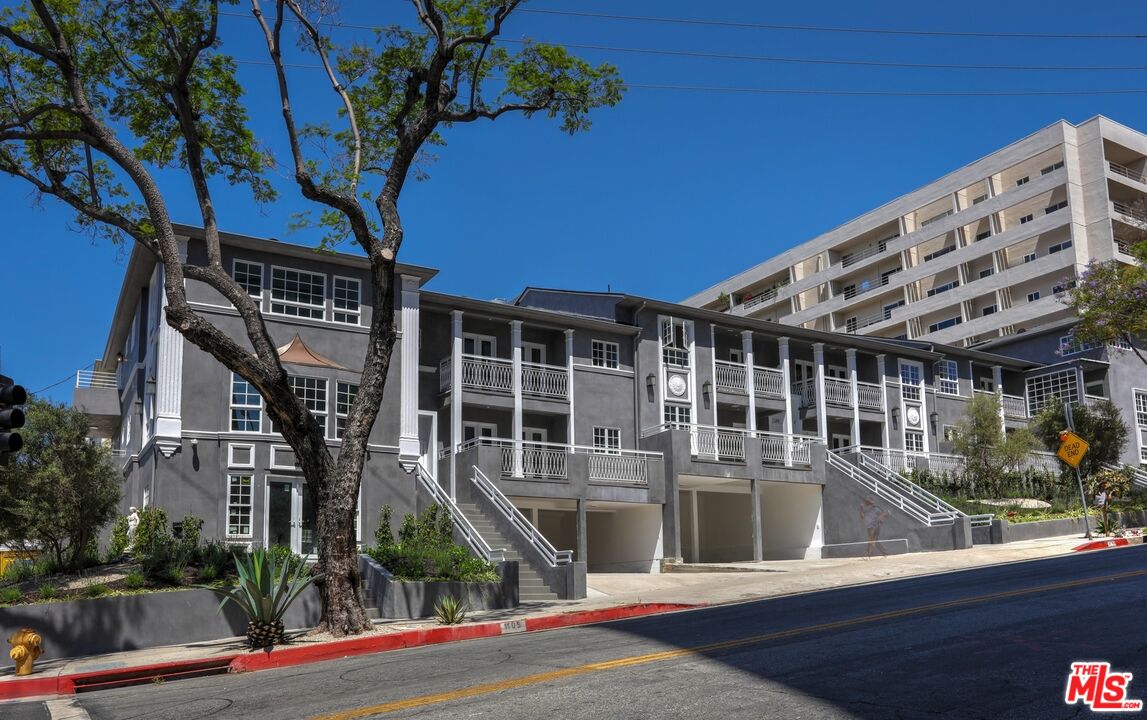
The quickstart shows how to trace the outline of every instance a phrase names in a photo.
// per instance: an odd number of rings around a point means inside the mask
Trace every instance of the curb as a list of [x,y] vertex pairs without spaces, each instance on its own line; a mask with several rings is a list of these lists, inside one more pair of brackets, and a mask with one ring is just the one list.
[[[1132,540],[1124,537],[1102,540],[1098,540],[1085,543],[1073,548],[1073,552],[1081,552],[1128,546],[1133,544]],[[1134,544],[1138,544],[1142,542],[1142,538],[1137,538]]]
[[708,604],[641,603],[594,610],[580,611],[520,619],[467,625],[426,628],[366,636],[304,646],[285,646],[270,652],[237,653],[204,659],[149,664],[131,667],[50,677],[33,677],[0,682],[0,701],[42,696],[62,695],[149,682],[159,678],[191,677],[232,672],[250,672],[429,645],[591,624],[700,608]]

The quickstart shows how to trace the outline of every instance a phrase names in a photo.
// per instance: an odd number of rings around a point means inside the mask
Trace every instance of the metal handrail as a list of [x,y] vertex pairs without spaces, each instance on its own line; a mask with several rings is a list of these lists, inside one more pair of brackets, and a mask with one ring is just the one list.
[[902,511],[921,522],[929,526],[933,525],[931,515],[912,502],[907,502],[903,494],[888,487],[887,483],[882,484],[881,480],[862,468],[846,460],[833,452],[828,452],[826,456],[826,463],[840,470],[857,482],[887,501],[894,504]]
[[550,567],[572,563],[573,551],[568,550],[558,551],[550,543],[483,473],[477,466],[473,466],[472,482],[484,496],[491,501],[495,508],[523,537],[528,544],[536,549]]
[[[900,508],[929,526],[949,525],[965,514],[940,498],[918,486],[873,458],[863,453],[860,446],[849,446],[826,453],[826,462],[845,471],[854,478],[882,497],[897,503]],[[856,452],[860,459],[859,465],[842,458],[843,453]]]
[[489,562],[501,562],[505,561],[504,549],[492,549],[486,541],[472,525],[453,500],[437,482],[427,469],[420,462],[415,464],[415,473],[424,489],[430,494],[436,504],[441,505],[447,509],[455,526],[474,552]]
[[1115,211],[1139,221],[1143,222],[1147,222],[1147,213],[1136,209],[1129,204],[1118,202],[1113,202],[1113,208]]
[[1112,161],[1109,161],[1109,167],[1114,173],[1141,183],[1147,183],[1147,176],[1146,176],[1127,167]]
[[934,494],[917,485],[872,457],[860,453],[862,465],[873,467],[879,472],[885,475],[885,480],[893,483],[905,491],[911,496],[922,500],[935,507],[938,514],[952,514],[956,517],[963,516],[964,513]]
[[91,388],[118,389],[117,377],[116,373],[90,370],[79,370],[76,374],[76,388]]

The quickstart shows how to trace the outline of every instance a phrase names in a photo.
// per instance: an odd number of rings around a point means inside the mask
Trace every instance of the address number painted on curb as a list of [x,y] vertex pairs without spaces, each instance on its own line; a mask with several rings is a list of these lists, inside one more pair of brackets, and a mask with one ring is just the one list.
[[525,620],[521,619],[514,620],[504,621],[500,623],[501,630],[501,634],[508,634],[526,632],[526,625]]

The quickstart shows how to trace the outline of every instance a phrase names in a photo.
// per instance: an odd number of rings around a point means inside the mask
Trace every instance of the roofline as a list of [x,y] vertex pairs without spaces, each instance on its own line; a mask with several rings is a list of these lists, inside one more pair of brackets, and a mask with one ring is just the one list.
[[513,304],[518,305],[526,294],[531,291],[581,295],[592,295],[604,297],[620,298],[624,298],[626,294],[608,291],[573,290],[557,288],[547,288],[535,286],[525,286],[513,300]]
[[469,310],[475,312],[481,312],[500,317],[520,317],[543,323],[549,323],[559,327],[578,326],[621,334],[636,335],[640,333],[639,327],[602,318],[518,305],[477,299],[423,290],[420,294],[423,307],[430,306],[437,308]]

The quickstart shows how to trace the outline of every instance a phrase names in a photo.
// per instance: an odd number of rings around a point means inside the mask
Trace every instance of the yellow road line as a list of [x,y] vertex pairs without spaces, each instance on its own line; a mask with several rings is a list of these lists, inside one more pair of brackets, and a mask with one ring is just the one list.
[[1127,579],[1147,575],[1147,569],[1143,569],[1086,579],[1067,581],[1030,588],[1006,591],[873,614],[851,619],[830,622],[698,646],[627,657],[483,684],[446,692],[421,696],[317,716],[310,720],[350,720],[458,700],[591,673],[698,655],[803,635],[921,614],[959,606]]

